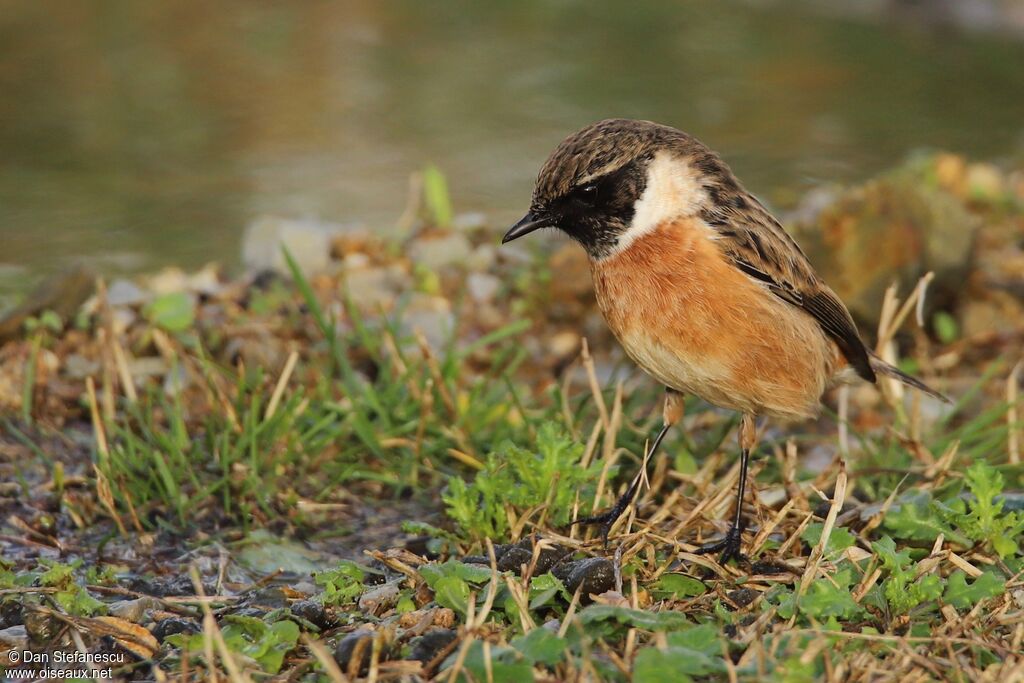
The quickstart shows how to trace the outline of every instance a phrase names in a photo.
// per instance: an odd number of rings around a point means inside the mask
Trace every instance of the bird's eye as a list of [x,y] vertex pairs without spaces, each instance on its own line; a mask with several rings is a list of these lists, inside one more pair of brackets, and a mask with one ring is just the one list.
[[597,202],[598,190],[597,185],[592,183],[591,183],[577,187],[574,193],[578,200],[587,205],[593,205]]

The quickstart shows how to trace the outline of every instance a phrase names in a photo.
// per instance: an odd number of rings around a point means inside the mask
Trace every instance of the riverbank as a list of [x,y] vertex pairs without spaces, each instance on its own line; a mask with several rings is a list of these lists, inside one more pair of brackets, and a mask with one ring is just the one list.
[[[768,425],[761,436],[745,546],[753,562],[724,567],[691,551],[724,529],[735,479],[734,417],[695,401],[652,474],[636,515],[617,528],[609,548],[569,521],[609,504],[627,483],[658,420],[660,391],[623,361],[593,305],[588,268],[578,249],[553,237],[532,250],[496,244],[502,230],[478,216],[455,216],[439,176],[427,171],[394,238],[315,222],[267,218],[251,227],[244,250],[250,271],[234,276],[215,266],[105,282],[81,271],[53,281],[0,320],[0,453],[3,569],[0,573],[0,641],[13,651],[108,651],[119,654],[117,678],[206,677],[215,669],[230,679],[283,672],[295,680],[353,677],[449,676],[466,671],[475,680],[627,680],[680,680],[680,676],[791,680],[843,673],[861,681],[883,667],[895,675],[1009,675],[1017,666],[1024,619],[1020,438],[1010,402],[1018,400],[1024,327],[1024,172],[930,154],[854,188],[820,188],[797,203],[788,223],[861,320],[866,338],[892,338],[879,349],[957,400],[951,409],[892,388],[854,387],[847,396],[845,429],[835,428],[839,396],[827,396],[825,417],[803,426]],[[911,293],[927,271],[934,273],[919,307]]]

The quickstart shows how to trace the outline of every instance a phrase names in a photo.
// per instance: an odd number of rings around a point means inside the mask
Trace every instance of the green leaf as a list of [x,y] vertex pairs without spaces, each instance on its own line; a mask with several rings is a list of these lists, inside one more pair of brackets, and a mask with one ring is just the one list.
[[967,584],[967,574],[961,570],[957,570],[948,577],[946,588],[943,598],[945,602],[959,609],[969,608],[987,599],[998,596],[1004,592],[1006,583],[1005,579],[991,572],[984,572],[971,583]]
[[[473,681],[492,681],[496,683],[524,683],[535,680],[532,667],[529,662],[522,660],[521,656],[514,648],[493,645],[489,647],[490,653],[489,666],[486,661],[482,642],[477,640],[469,648],[464,663],[464,667],[473,677]],[[471,680],[462,675],[458,680],[467,682]],[[454,661],[454,654],[446,661],[447,665]]]
[[591,605],[579,612],[579,620],[583,625],[604,621],[614,621],[624,625],[652,631],[658,631],[677,630],[692,623],[684,613],[671,611],[655,612],[610,605]]
[[463,615],[467,614],[468,601],[470,590],[466,581],[455,576],[443,576],[436,581],[433,587],[436,602],[441,606],[452,609]]
[[890,510],[885,517],[884,526],[896,536],[903,539],[933,542],[940,534],[959,545],[970,546],[970,539],[955,530],[943,517],[929,495],[925,493],[901,502],[897,509]]
[[946,344],[951,343],[957,339],[959,335],[959,327],[955,318],[949,313],[945,311],[939,311],[934,314],[932,322],[935,333],[939,340]]
[[667,638],[669,645],[686,648],[710,656],[719,656],[723,653],[722,646],[723,639],[718,627],[712,624],[702,624],[668,634]]
[[535,664],[539,663],[552,667],[562,661],[568,644],[566,640],[548,629],[542,627],[533,629],[528,633],[512,640],[511,646],[521,653],[526,659]]
[[192,327],[195,319],[194,303],[192,298],[187,292],[171,292],[157,297],[145,306],[144,311],[145,316],[150,322],[171,332],[182,332]]
[[664,573],[655,583],[650,586],[652,592],[658,600],[670,597],[675,598],[692,597],[704,594],[707,589],[704,583],[693,577],[680,573]]
[[[635,658],[633,672],[633,683],[687,683],[693,680],[686,671],[690,664],[693,652],[684,648],[677,648],[669,647],[661,650],[651,646],[640,651]],[[699,663],[696,668],[701,668]]]
[[451,225],[453,214],[446,179],[442,172],[435,165],[429,165],[422,171],[424,199],[430,219],[435,226],[444,228]]
[[362,594],[364,587],[365,570],[357,563],[345,560],[341,562],[336,568],[313,574],[314,582],[324,588],[324,592],[317,597],[323,604],[339,606],[352,603]]
[[[857,539],[846,528],[840,527],[834,527],[829,537],[828,543],[825,549],[825,555],[830,557],[854,545]],[[824,527],[824,523],[813,523],[807,527],[800,538],[813,547],[817,545],[820,541],[822,532]]]
[[845,586],[837,586],[826,577],[812,582],[807,591],[802,597],[799,604],[800,611],[806,615],[818,619],[823,619],[830,616],[846,619],[854,618],[862,613],[863,609],[854,600],[849,587]]
[[530,585],[529,600],[529,607],[532,611],[538,609],[550,603],[557,594],[561,593],[564,599],[571,600],[571,595],[569,595],[562,581],[549,572],[548,573],[532,578]]
[[910,562],[910,551],[897,551],[895,543],[891,537],[886,536],[872,544],[872,548],[880,558],[889,575],[882,583],[883,592],[889,607],[896,614],[906,613],[923,602],[935,600],[942,594],[942,580],[933,574],[917,577],[916,565]]

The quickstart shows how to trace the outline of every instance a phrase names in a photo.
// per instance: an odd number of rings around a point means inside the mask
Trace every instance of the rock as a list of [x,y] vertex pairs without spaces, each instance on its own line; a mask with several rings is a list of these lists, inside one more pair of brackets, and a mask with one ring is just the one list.
[[118,601],[109,605],[108,610],[110,615],[124,619],[133,623],[141,623],[143,620],[147,611],[156,608],[159,604],[154,598],[148,597],[143,597],[138,599]]
[[581,349],[580,337],[577,333],[570,331],[563,331],[553,335],[549,342],[549,347],[551,354],[555,357],[560,359],[575,356]]
[[479,273],[473,272],[467,278],[467,288],[470,295],[476,302],[481,303],[493,300],[501,288],[502,282],[498,277],[485,273]]
[[256,220],[247,227],[243,240],[242,259],[245,266],[252,270],[273,270],[285,274],[289,272],[282,248],[287,248],[304,275],[308,276],[326,270],[330,262],[333,240],[347,228],[340,224],[307,219],[292,219],[270,216],[265,216]]
[[343,281],[345,287],[355,303],[365,310],[376,312],[381,306],[390,307],[402,293],[412,288],[410,275],[397,265],[388,267],[369,267],[345,268]]
[[615,584],[615,573],[614,564],[606,558],[594,557],[572,561],[560,564],[552,569],[552,573],[561,580],[570,593],[574,593],[582,585],[582,596],[586,597],[592,594],[601,594],[613,588]]
[[444,649],[457,638],[457,631],[441,628],[430,631],[412,641],[412,645],[408,659],[421,662],[425,664],[431,661]]
[[[374,632],[365,629],[361,629],[347,635],[337,644],[334,655],[335,660],[343,673],[356,673],[363,676],[368,670],[372,651]],[[352,661],[354,657],[358,657],[357,663]]]
[[322,603],[314,600],[300,600],[291,605],[290,610],[295,616],[310,622],[319,628],[326,629],[331,628],[337,624],[337,620],[333,616],[329,614]]
[[138,306],[147,303],[153,298],[153,294],[143,289],[130,280],[122,279],[116,279],[108,286],[107,293],[107,301],[109,305],[113,307],[124,306]]
[[491,271],[496,260],[497,254],[495,247],[489,244],[483,244],[475,248],[469,257],[466,262],[466,267],[471,270],[480,272]]
[[[860,320],[876,321],[887,286],[897,279],[904,296],[915,286],[918,278],[929,270],[936,272],[930,289],[929,302],[940,303],[954,299],[959,292],[971,264],[972,247],[980,221],[955,194],[928,181],[919,161],[859,186],[843,191],[829,204],[798,208],[796,214],[802,218],[792,225],[792,231],[818,271],[827,274],[828,282]],[[941,174],[941,163],[935,172]]]
[[0,314],[0,343],[20,334],[24,323],[28,318],[47,310],[52,310],[65,322],[73,318],[82,304],[90,297],[94,289],[95,274],[86,268],[78,267],[46,280],[28,295],[22,304],[11,310]]
[[481,229],[487,226],[487,219],[486,215],[480,212],[469,212],[456,215],[452,222],[452,228],[457,231],[470,232]]
[[73,379],[83,379],[88,376],[99,374],[101,367],[99,361],[90,360],[77,353],[70,353],[64,359],[64,373],[69,377]]
[[376,587],[363,593],[358,600],[359,608],[365,612],[378,616],[392,608],[397,604],[400,593],[400,585],[404,578],[395,580]]
[[200,632],[199,624],[189,619],[178,617],[169,617],[156,623],[150,630],[153,636],[162,643],[168,636],[178,634],[184,634],[188,635]]
[[16,625],[0,630],[0,648],[7,650],[23,650],[28,648],[29,642],[28,634],[24,625]]
[[532,551],[526,548],[518,547],[511,547],[497,561],[496,565],[499,572],[508,571],[519,572],[523,565],[529,566],[532,559]]
[[401,322],[404,333],[408,334],[418,330],[422,332],[429,344],[435,351],[444,347],[454,329],[455,319],[449,300],[443,297],[417,294],[412,296]]
[[463,265],[470,255],[472,248],[468,240],[463,234],[455,232],[434,236],[426,236],[415,239],[408,246],[406,252],[412,262],[417,265],[432,270],[437,270],[454,265]]
[[744,607],[750,604],[759,596],[759,592],[749,588],[743,588],[728,592],[727,597],[739,606]]

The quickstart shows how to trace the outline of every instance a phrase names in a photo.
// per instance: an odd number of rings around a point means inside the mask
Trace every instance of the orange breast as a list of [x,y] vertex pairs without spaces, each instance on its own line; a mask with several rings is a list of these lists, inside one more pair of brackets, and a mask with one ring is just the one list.
[[733,266],[716,245],[709,229],[697,220],[676,220],[638,238],[620,253],[591,263],[597,300],[606,320],[629,356],[648,373],[668,387],[697,395],[722,407],[792,419],[814,415],[826,384],[836,367],[838,350],[809,315],[775,296]]

